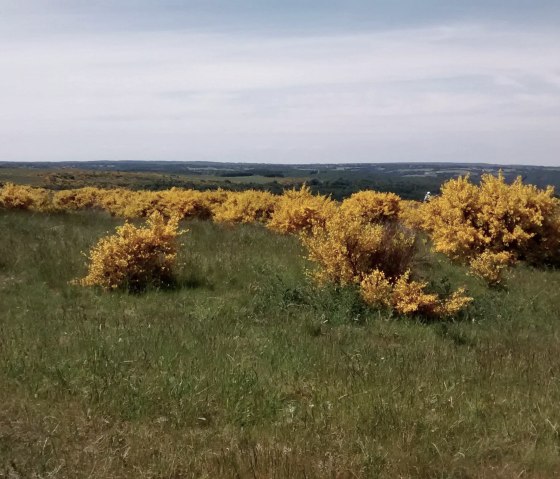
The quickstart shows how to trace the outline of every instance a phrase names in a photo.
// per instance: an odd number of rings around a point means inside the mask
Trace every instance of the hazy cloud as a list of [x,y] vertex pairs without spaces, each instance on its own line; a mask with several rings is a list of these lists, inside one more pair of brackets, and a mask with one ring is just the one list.
[[[45,160],[144,159],[301,162],[334,161],[476,161],[560,165],[560,33],[555,25],[558,11],[553,2],[510,2],[508,9],[492,2],[475,2],[461,9],[460,2],[382,2],[301,2],[295,3],[267,2],[127,2],[4,2],[0,4],[0,117],[0,160]],[[433,5],[433,14],[415,5]],[[299,19],[291,24],[285,18]],[[525,22],[518,21],[524,11]]]

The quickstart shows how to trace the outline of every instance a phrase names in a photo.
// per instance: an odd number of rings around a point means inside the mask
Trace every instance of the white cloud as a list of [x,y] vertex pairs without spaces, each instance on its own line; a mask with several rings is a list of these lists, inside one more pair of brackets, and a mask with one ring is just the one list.
[[71,32],[30,37],[0,35],[0,159],[26,160],[117,159],[199,159],[263,161],[412,161],[447,160],[559,164],[560,134],[560,31],[528,31],[492,26],[458,25],[329,36],[274,37],[237,34],[199,34],[177,31],[81,33]]

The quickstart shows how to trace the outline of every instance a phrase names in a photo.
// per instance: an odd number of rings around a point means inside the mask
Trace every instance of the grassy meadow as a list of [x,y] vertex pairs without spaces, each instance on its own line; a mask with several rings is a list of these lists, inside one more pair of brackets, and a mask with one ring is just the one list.
[[463,478],[554,478],[560,475],[560,272],[519,267],[512,271],[505,287],[492,289],[425,247],[417,265],[434,288],[443,292],[465,284],[476,301],[458,320],[426,322],[366,308],[353,289],[315,289],[305,275],[308,265],[296,237],[275,235],[259,225],[231,226],[195,221],[183,224],[190,230],[183,238],[177,284],[173,290],[151,290],[142,294],[106,293],[69,284],[86,273],[86,259],[82,253],[123,220],[96,213],[58,215],[0,212],[0,478]]

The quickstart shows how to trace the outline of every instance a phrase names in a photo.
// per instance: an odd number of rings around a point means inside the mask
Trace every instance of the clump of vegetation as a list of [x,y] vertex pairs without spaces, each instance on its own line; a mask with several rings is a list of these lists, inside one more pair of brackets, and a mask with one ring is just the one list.
[[497,252],[493,252],[489,250],[485,250],[480,254],[472,258],[469,263],[471,273],[483,279],[490,285],[498,285],[503,279],[503,273],[514,261],[512,253],[505,251]]
[[101,198],[104,191],[93,187],[84,187],[82,188],[58,191],[54,193],[52,201],[54,209],[58,211],[73,211],[85,209],[92,209],[101,208]]
[[503,271],[508,264],[523,260],[536,265],[560,263],[560,201],[554,197],[553,187],[542,190],[532,185],[524,185],[520,177],[511,184],[505,182],[503,175],[498,176],[484,175],[479,186],[470,182],[468,176],[448,181],[442,187],[441,195],[422,206],[423,226],[430,234],[435,250],[460,261],[470,263],[474,273],[495,284],[501,281]]
[[268,228],[279,233],[294,233],[308,231],[314,226],[324,226],[326,221],[334,214],[337,208],[336,203],[326,196],[317,195],[313,195],[309,187],[305,186],[298,190],[294,189],[285,191],[278,199],[270,220],[267,224]]
[[161,210],[166,216],[170,217],[177,214],[181,218],[186,219],[190,218],[209,219],[212,217],[212,209],[211,204],[207,198],[208,194],[193,190],[184,190],[177,188],[173,188],[160,193],[160,198]]
[[47,211],[51,209],[50,193],[46,189],[36,188],[24,185],[18,185],[11,183],[6,183],[0,190],[0,208],[18,210]]
[[138,227],[128,223],[118,228],[115,234],[103,238],[94,246],[89,255],[90,262],[87,276],[77,282],[83,286],[98,286],[106,290],[125,289],[131,291],[142,290],[149,286],[163,286],[171,284],[174,279],[174,268],[176,261],[178,243],[177,238],[180,233],[178,229],[178,216],[166,221],[160,213],[154,212],[148,219],[146,226]]
[[[460,177],[444,184],[440,195],[424,203],[403,200],[395,194],[372,191],[358,191],[339,204],[324,196],[314,195],[308,187],[285,191],[281,196],[258,190],[204,192],[174,188],[159,192],[88,188],[52,193],[45,189],[7,184],[0,191],[0,206],[7,209],[20,209],[38,211],[72,211],[82,209],[100,209],[114,216],[129,218],[146,218],[156,212],[165,217],[210,219],[224,223],[265,223],[270,230],[282,233],[300,233],[309,252],[309,258],[317,263],[316,279],[321,283],[360,284],[377,270],[394,289],[400,280],[409,285],[411,298],[418,286],[409,279],[403,280],[405,273],[410,270],[414,247],[414,230],[424,230],[429,234],[435,251],[443,253],[470,266],[471,272],[491,285],[500,284],[508,267],[522,260],[537,265],[560,263],[560,203],[551,187],[545,190],[524,183],[519,178],[511,184],[506,183],[503,175],[494,176],[488,174],[483,176],[480,185],[472,184],[468,177]],[[362,294],[371,305],[378,294],[373,288],[387,289],[376,276],[364,284],[368,291]],[[444,312],[440,307],[420,306],[421,300],[415,310],[425,314],[429,311]],[[408,309],[395,306],[403,302],[386,300],[398,311]]]
[[410,280],[410,271],[406,272],[391,282],[382,271],[377,269],[364,277],[360,284],[360,292],[365,302],[373,306],[385,306],[393,309],[401,314],[419,314],[429,317],[450,317],[455,316],[469,304],[473,299],[465,294],[465,288],[460,288],[446,298],[440,298],[437,294],[426,292],[427,282]]
[[409,268],[414,252],[414,235],[396,225],[389,225],[368,223],[358,216],[351,215],[341,209],[327,219],[324,226],[317,225],[313,227],[310,234],[302,236],[303,243],[307,247],[309,258],[320,267],[314,272],[314,278],[320,283],[333,282],[337,284],[343,284],[359,283],[363,277],[376,269],[384,271],[388,277],[395,278],[403,273]]
[[230,192],[225,200],[215,206],[213,218],[216,222],[235,223],[265,222],[270,218],[277,200],[277,196],[267,192],[252,190],[238,192]]
[[464,294],[464,290],[460,289],[446,299],[441,299],[437,294],[425,292],[426,283],[410,280],[410,270],[416,250],[415,235],[395,221],[387,222],[387,215],[377,214],[378,222],[372,222],[372,217],[364,214],[355,214],[355,208],[345,207],[326,220],[324,226],[314,226],[310,234],[302,235],[302,240],[308,251],[308,258],[317,264],[317,268],[313,273],[314,279],[320,284],[334,283],[342,285],[359,284],[362,297],[367,304],[375,307],[386,306],[402,314],[421,314],[427,316],[453,316],[469,304],[472,299]]
[[423,227],[424,221],[424,216],[423,203],[418,201],[410,200],[401,200],[400,205],[399,216],[399,220],[402,224],[411,229],[416,231],[420,231]]
[[367,190],[369,191],[361,191],[353,194],[342,202],[341,209],[349,215],[361,218],[364,222],[371,223],[394,221],[398,218],[401,200],[399,196],[393,193],[386,193]]

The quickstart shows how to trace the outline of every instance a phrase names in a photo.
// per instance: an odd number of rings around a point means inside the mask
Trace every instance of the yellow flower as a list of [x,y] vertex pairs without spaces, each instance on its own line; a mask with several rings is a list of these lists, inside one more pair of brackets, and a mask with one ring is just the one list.
[[129,223],[117,228],[116,234],[101,238],[97,244],[93,247],[89,255],[90,262],[87,276],[76,283],[84,286],[99,286],[108,290],[120,288],[135,290],[144,288],[150,284],[164,284],[172,281],[174,265],[176,261],[177,249],[177,236],[182,233],[178,231],[179,218],[175,216],[167,222],[160,213],[154,212],[149,218],[145,227],[137,227]]
[[213,208],[214,220],[218,222],[237,223],[248,223],[260,221],[267,221],[270,217],[273,211],[276,200],[276,196],[268,192],[252,190],[247,190],[240,192],[228,192],[226,200],[218,204]]
[[396,220],[399,214],[401,200],[399,196],[393,193],[384,193],[373,191],[359,191],[343,201],[341,207],[342,211],[349,216],[356,216],[369,223],[375,223],[387,221]]
[[335,213],[337,207],[335,202],[325,196],[313,195],[307,186],[304,186],[299,190],[294,189],[285,191],[277,200],[275,207],[270,220],[267,224],[267,227],[277,232],[284,233],[293,233],[305,231],[309,231],[313,226],[324,226],[327,219]]
[[365,221],[363,217],[351,214],[346,211],[339,209],[325,221],[324,225],[315,225],[308,234],[302,234],[301,238],[308,251],[308,258],[319,266],[314,275],[320,283],[329,281],[341,284],[360,283],[364,277],[377,268],[389,278],[393,278],[403,273],[408,267],[414,252],[415,236],[402,229],[398,224],[373,224]]
[[507,184],[501,172],[498,176],[483,175],[480,186],[472,184],[467,176],[452,180],[443,184],[441,195],[420,206],[421,226],[429,232],[436,251],[444,253],[457,260],[469,263],[474,273],[493,283],[500,282],[503,268],[519,260],[526,260],[534,264],[560,263],[560,201],[554,197],[553,187],[542,190],[532,185],[525,185],[519,177],[511,184]]

